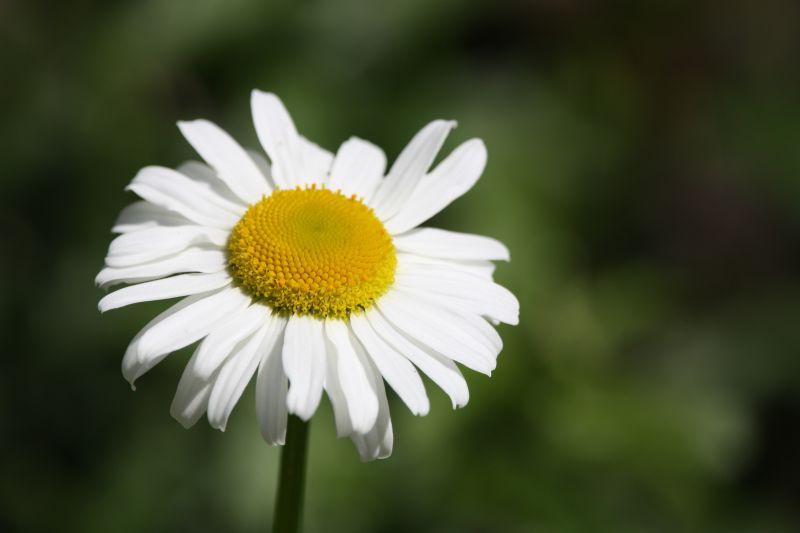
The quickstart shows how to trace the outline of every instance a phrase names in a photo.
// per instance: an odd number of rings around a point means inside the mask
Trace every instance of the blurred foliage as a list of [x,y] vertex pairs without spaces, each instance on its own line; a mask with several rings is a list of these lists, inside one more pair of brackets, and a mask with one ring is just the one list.
[[279,450],[262,444],[254,417],[252,390],[242,399],[224,435],[201,423],[186,432],[168,416],[168,407],[187,353],[178,353],[147,375],[134,395],[120,377],[119,363],[129,338],[164,304],[140,305],[100,317],[93,279],[102,262],[115,214],[132,198],[122,190],[138,168],[150,164],[176,165],[195,156],[174,127],[176,119],[212,118],[249,146],[257,145],[249,114],[249,90],[256,87],[281,94],[303,133],[332,150],[351,134],[374,140],[393,158],[416,130],[433,117],[460,121],[445,149],[475,135],[485,139],[491,158],[478,186],[431,223],[499,237],[512,249],[512,263],[499,266],[497,278],[521,297],[521,325],[500,328],[506,345],[493,378],[470,374],[471,402],[456,413],[431,384],[432,414],[417,420],[393,398],[396,450],[389,460],[362,465],[348,440],[336,440],[328,404],[313,422],[306,522],[308,531],[388,532],[669,531],[775,532],[800,530],[800,269],[800,70],[800,5],[790,0],[702,2],[540,0],[528,1],[281,2],[202,0],[23,2],[0,3],[2,255],[0,279],[3,369],[0,376],[0,531],[263,531],[271,516]]

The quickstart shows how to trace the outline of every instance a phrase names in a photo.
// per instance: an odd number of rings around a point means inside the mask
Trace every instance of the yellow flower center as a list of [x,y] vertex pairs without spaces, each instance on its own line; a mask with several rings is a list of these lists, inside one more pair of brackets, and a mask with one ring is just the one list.
[[251,205],[233,229],[228,243],[229,267],[233,277],[253,296],[261,299],[280,312],[314,316],[320,318],[345,318],[351,313],[370,307],[393,283],[396,264],[396,253],[391,237],[373,211],[354,196],[347,197],[337,192],[313,187],[305,189],[278,190]]

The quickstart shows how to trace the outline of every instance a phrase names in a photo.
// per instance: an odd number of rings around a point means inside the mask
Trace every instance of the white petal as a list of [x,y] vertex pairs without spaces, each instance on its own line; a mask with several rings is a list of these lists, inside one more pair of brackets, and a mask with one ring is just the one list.
[[436,258],[414,254],[399,252],[397,256],[398,265],[414,265],[427,266],[432,265],[460,270],[491,280],[496,267],[491,261],[475,260],[451,260]]
[[374,365],[369,359],[364,349],[356,339],[352,339],[352,343],[369,377],[378,400],[379,410],[375,425],[369,432],[363,435],[354,433],[350,436],[358,451],[362,461],[369,461],[388,457],[392,453],[393,441],[393,430],[390,415],[388,402],[383,381]]
[[279,98],[271,93],[254,90],[251,94],[251,104],[254,124],[260,142],[272,162],[272,177],[277,186],[282,189],[290,189],[307,182],[307,173],[303,157],[304,147],[296,128],[287,110]]
[[335,191],[339,189],[344,196],[356,195],[368,202],[381,180],[386,166],[386,156],[380,148],[369,142],[355,137],[351,138],[340,146],[332,166],[328,188]]
[[228,360],[221,368],[217,377],[208,402],[208,419],[211,426],[224,432],[229,417],[245,388],[252,378],[261,359],[264,342],[272,327],[272,320],[265,320],[260,328],[249,337],[241,342]]
[[378,301],[378,307],[384,316],[398,329],[421,344],[429,347],[445,356],[474,370],[489,375],[496,366],[496,352],[486,347],[484,343],[465,333],[472,327],[451,311],[431,306],[427,301],[420,299],[413,299],[393,289]]
[[288,389],[288,380],[284,372],[281,354],[286,320],[283,316],[274,315],[272,318],[275,326],[265,339],[260,364],[258,369],[256,385],[256,413],[261,433],[265,441],[272,445],[281,445],[285,443],[285,439],[288,415],[286,400]]
[[413,414],[424,416],[429,412],[429,402],[422,380],[413,365],[380,337],[363,315],[352,314],[350,318],[351,327],[385,380],[397,393]]
[[195,424],[207,409],[208,401],[213,385],[213,378],[208,380],[199,377],[196,373],[194,367],[196,361],[197,349],[184,370],[170,408],[170,414],[184,427],[188,429]]
[[245,208],[220,196],[209,186],[191,179],[175,170],[163,167],[150,166],[142,169],[127,188],[149,202],[179,213],[189,219],[201,225],[225,229],[230,229],[239,219]]
[[130,344],[123,360],[123,374],[131,384],[140,376],[159,362],[168,354],[195,342],[205,336],[230,314],[246,306],[251,299],[237,288],[224,288],[216,292],[201,294],[187,297],[160,314],[143,328]]
[[343,391],[336,367],[337,365],[337,358],[335,348],[331,343],[329,339],[326,339],[327,360],[326,369],[326,375],[324,383],[324,389],[332,405],[337,436],[340,437],[350,436],[353,432],[353,426],[348,407],[348,403]]
[[119,283],[136,283],[161,278],[175,274],[189,272],[213,273],[225,270],[227,263],[227,256],[222,250],[216,249],[190,248],[175,255],[144,264],[120,268],[104,268],[96,277],[95,282],[102,287],[108,286]]
[[427,295],[442,296],[440,303],[488,317],[510,324],[518,324],[519,304],[517,299],[510,291],[486,277],[475,273],[442,265],[412,263],[407,265],[400,262],[395,275],[395,287],[400,287]]
[[267,307],[258,303],[254,303],[249,307],[228,316],[203,340],[198,349],[197,360],[195,365],[196,371],[202,378],[209,378],[225,361],[240,341],[255,333],[257,329],[269,320],[271,310]]
[[303,160],[306,171],[306,175],[302,180],[305,185],[313,184],[322,185],[327,184],[329,174],[334,158],[332,153],[300,135],[300,140]]
[[320,402],[325,374],[326,363],[325,344],[323,329],[323,322],[308,316],[301,316],[293,315],[287,323],[282,354],[283,366],[290,383],[287,399],[287,405],[289,413],[294,414],[304,420],[310,419]]
[[246,149],[247,153],[259,169],[262,174],[266,179],[271,191],[276,188],[275,184],[272,178],[272,174],[271,165],[262,152],[251,149]]
[[349,420],[353,430],[359,433],[366,433],[374,426],[378,412],[378,401],[363,365],[359,360],[350,340],[350,333],[344,321],[328,319],[325,323],[325,332],[332,346],[330,350],[328,359],[329,369],[328,375],[333,375],[340,386],[347,410]]
[[111,243],[105,261],[107,266],[116,268],[145,263],[178,253],[194,245],[202,245],[206,244],[221,247],[226,244],[229,232],[225,230],[194,225],[187,226],[163,227],[153,227],[123,234],[115,238]]
[[401,235],[394,236],[393,240],[398,251],[412,253],[439,258],[457,260],[509,260],[509,252],[506,246],[496,239],[484,236],[450,231],[434,228],[418,228]]
[[412,229],[433,216],[474,186],[485,168],[487,156],[485,145],[480,139],[471,139],[458,147],[431,172],[423,177],[407,201],[395,216],[386,222],[386,228],[393,235]]
[[428,306],[430,311],[442,317],[446,317],[452,323],[457,325],[462,333],[462,338],[467,341],[473,341],[481,345],[496,357],[502,349],[503,342],[496,330],[488,321],[477,314],[466,309],[460,309],[455,306],[448,306],[444,304],[450,298],[441,298],[434,294],[418,291],[413,291],[400,287],[393,287],[393,292],[398,296],[406,300],[406,304],[419,307],[424,304]]
[[192,224],[190,220],[176,212],[169,210],[146,201],[137,201],[125,207],[120,213],[112,229],[112,233],[125,233],[160,226],[180,226]]
[[454,408],[466,405],[469,398],[467,383],[456,365],[453,361],[433,351],[424,349],[398,331],[375,309],[370,309],[364,315],[379,335],[399,352],[407,358],[450,396]]
[[190,160],[183,163],[177,167],[177,171],[193,180],[202,184],[208,187],[219,196],[229,201],[243,207],[247,203],[234,193],[219,177],[216,171],[207,164],[194,160]]
[[392,166],[386,178],[379,186],[370,202],[378,217],[382,220],[387,220],[394,216],[406,202],[434,160],[450,130],[455,127],[456,123],[452,121],[436,120],[424,127],[409,143]]
[[102,298],[98,305],[99,311],[104,312],[140,302],[161,300],[187,296],[215,290],[231,283],[232,279],[225,270],[217,273],[205,274],[183,274],[126,287],[115,291]]
[[185,137],[197,152],[211,167],[215,169],[218,177],[242,200],[248,205],[259,200],[263,194],[269,194],[271,190],[264,176],[242,147],[226,132],[210,121],[204,120],[192,120],[194,121],[178,122],[178,126]]

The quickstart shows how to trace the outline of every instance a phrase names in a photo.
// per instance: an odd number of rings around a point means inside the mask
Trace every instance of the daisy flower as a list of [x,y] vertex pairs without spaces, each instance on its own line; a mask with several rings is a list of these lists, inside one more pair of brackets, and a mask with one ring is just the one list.
[[431,170],[432,163],[455,121],[434,120],[414,136],[388,171],[383,150],[355,136],[342,144],[334,155],[301,136],[278,96],[253,90],[251,100],[254,126],[267,157],[244,149],[227,133],[206,119],[178,123],[181,133],[206,163],[190,161],[175,169],[153,166],[141,169],[127,188],[142,199],[123,209],[112,231],[119,234],[110,244],[104,267],[95,280],[100,286],[128,285],[104,296],[98,304],[101,312],[140,302],[183,298],[147,324],[132,340],[123,358],[122,373],[131,384],[175,350],[198,343],[181,377],[170,412],[184,427],[191,427],[205,413],[211,426],[224,431],[230,413],[255,374],[257,420],[263,437],[269,444],[284,444],[289,413],[307,421],[315,413],[324,391],[332,403],[338,436],[350,436],[364,460],[387,457],[392,451],[393,433],[384,381],[416,416],[429,412],[429,401],[419,371],[426,375],[449,396],[455,409],[468,403],[468,387],[458,365],[489,375],[503,344],[493,325],[518,322],[518,299],[493,281],[493,261],[510,259],[505,245],[488,237],[417,227],[471,188],[484,170],[487,149],[479,138],[466,141]]

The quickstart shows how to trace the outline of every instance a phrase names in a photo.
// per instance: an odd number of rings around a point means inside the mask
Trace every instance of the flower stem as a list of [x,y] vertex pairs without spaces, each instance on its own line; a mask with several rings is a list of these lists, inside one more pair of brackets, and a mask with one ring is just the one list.
[[273,533],[299,533],[302,515],[306,465],[307,449],[308,423],[295,416],[291,415],[288,420],[286,442],[282,449],[279,478],[273,526]]

